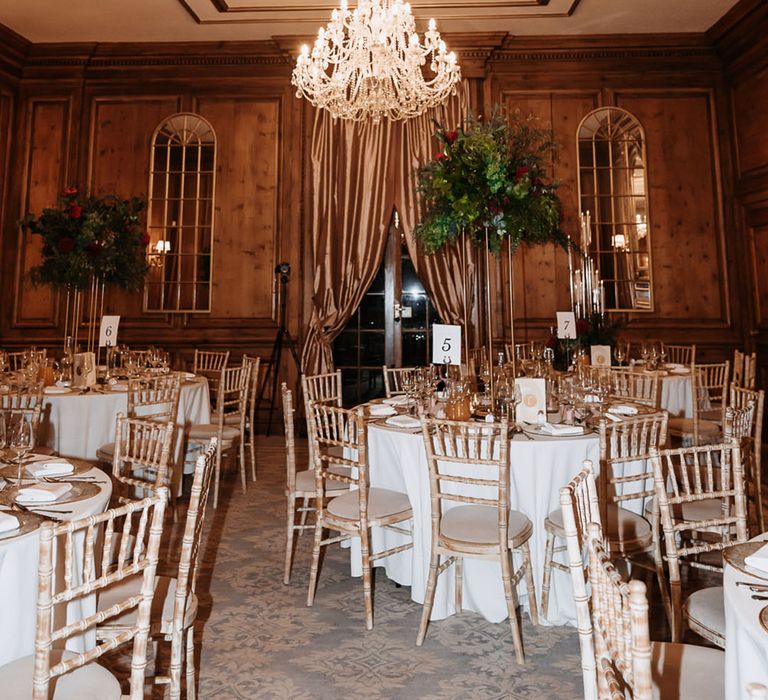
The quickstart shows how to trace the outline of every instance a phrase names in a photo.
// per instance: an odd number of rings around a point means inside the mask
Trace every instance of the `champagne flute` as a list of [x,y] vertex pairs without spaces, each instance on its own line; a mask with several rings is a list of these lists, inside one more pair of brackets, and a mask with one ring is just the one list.
[[34,448],[34,438],[32,426],[28,419],[22,416],[17,424],[11,434],[10,445],[12,452],[16,455],[17,463],[17,482],[20,487],[22,476],[22,468],[24,457]]

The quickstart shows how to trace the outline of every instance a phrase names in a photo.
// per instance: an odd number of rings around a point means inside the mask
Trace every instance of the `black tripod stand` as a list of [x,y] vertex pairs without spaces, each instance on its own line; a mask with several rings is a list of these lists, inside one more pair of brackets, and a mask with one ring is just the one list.
[[281,357],[284,345],[288,348],[295,363],[298,375],[301,374],[300,360],[294,343],[286,327],[287,295],[287,287],[290,271],[290,263],[284,262],[277,265],[275,269],[275,274],[280,276],[280,297],[279,328],[273,346],[268,367],[263,378],[259,394],[261,400],[265,389],[269,382],[270,378],[272,379],[269,410],[266,435],[270,436],[273,415],[277,393]]

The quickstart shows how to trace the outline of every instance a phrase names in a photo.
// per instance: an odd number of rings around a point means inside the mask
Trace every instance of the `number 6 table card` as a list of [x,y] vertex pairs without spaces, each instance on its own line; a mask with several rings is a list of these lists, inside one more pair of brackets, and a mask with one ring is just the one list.
[[461,326],[455,325],[437,324],[433,324],[432,329],[432,362],[435,364],[445,364],[447,358],[449,364],[454,365],[461,365]]

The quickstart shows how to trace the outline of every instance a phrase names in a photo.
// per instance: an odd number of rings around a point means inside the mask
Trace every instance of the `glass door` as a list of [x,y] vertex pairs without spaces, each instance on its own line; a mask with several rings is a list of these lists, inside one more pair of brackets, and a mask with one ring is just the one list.
[[384,395],[382,366],[408,366],[427,365],[431,360],[431,325],[440,321],[417,275],[406,246],[398,215],[395,210],[390,226],[387,248],[380,269],[357,310],[346,327],[333,343],[334,364],[342,373],[345,405],[350,406]]

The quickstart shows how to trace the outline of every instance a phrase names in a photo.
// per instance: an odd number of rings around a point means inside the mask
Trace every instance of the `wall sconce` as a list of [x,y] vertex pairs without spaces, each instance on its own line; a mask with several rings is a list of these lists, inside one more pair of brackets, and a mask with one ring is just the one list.
[[638,238],[640,239],[644,238],[647,234],[647,225],[645,217],[640,214],[636,214],[635,221],[637,230]]
[[626,236],[622,233],[618,233],[613,236],[612,244],[615,249],[626,250],[627,248]]
[[156,242],[152,249],[155,252],[148,254],[148,264],[152,267],[159,267],[163,266],[165,261],[164,259],[166,254],[170,253],[171,247],[170,241],[162,239]]

